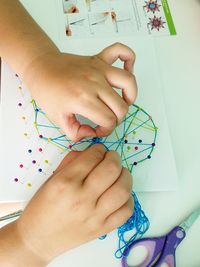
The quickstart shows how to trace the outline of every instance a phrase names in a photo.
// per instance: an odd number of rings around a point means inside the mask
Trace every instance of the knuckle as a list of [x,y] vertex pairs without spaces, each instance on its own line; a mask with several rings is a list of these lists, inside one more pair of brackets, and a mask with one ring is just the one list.
[[107,169],[108,173],[113,174],[113,175],[118,173],[119,171],[119,165],[117,161],[110,161],[107,166]]
[[129,187],[123,187],[119,189],[119,193],[120,197],[123,202],[127,202],[129,200],[130,196],[130,191],[131,191]]
[[116,126],[116,118],[114,114],[110,113],[111,114],[107,114],[107,116],[105,118],[106,127],[113,128]]
[[95,144],[97,145],[92,146],[92,148],[94,151],[94,158],[97,160],[102,160],[104,158],[105,152],[106,151],[104,146],[100,144]]
[[121,48],[119,47],[125,46],[123,44],[119,42],[115,42],[114,45],[115,46]]
[[132,216],[133,212],[133,206],[128,206],[127,208],[126,206],[125,214],[126,220],[130,218]]
[[126,103],[122,103],[120,107],[120,109],[119,122],[117,123],[121,123],[124,118],[125,117],[127,113],[129,108],[127,104]]

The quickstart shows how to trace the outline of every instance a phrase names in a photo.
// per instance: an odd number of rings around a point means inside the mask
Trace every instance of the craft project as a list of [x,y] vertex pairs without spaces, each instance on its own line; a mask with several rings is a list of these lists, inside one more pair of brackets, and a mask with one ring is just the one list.
[[151,116],[145,111],[137,105],[132,105],[129,110],[122,124],[117,127],[112,134],[107,137],[101,138],[96,137],[92,138],[87,138],[79,142],[73,143],[63,134],[59,128],[50,121],[43,111],[39,108],[34,100],[32,100],[33,110],[34,108],[35,119],[34,124],[39,138],[58,147],[62,150],[66,150],[68,151],[72,150],[81,151],[92,145],[90,144],[101,143],[105,146],[107,150],[114,150],[118,152],[122,159],[123,165],[127,168],[132,172],[134,166],[146,160],[151,158],[153,150],[156,144],[157,128]]
[[[61,129],[53,123],[36,103],[35,100],[31,100],[34,122],[33,122],[38,139],[39,139],[48,144],[55,146],[63,152],[72,150],[81,151],[92,145],[92,144],[99,143],[103,144],[107,150],[116,150],[121,156],[123,165],[131,172],[133,172],[134,167],[146,160],[150,160],[156,144],[157,128],[151,116],[143,109],[136,105],[130,106],[129,110],[123,122],[116,128],[112,134],[106,137],[102,138],[97,137],[84,139],[78,142],[73,142],[68,139],[66,135],[62,133]],[[125,255],[124,252],[132,241],[142,237],[149,227],[149,221],[141,207],[135,193],[132,191],[132,195],[134,202],[134,209],[133,214],[126,223],[117,229],[118,237],[118,248],[114,255],[118,258],[120,258]],[[20,79],[18,88],[23,99],[24,95],[22,89]],[[126,236],[127,232],[131,232],[131,235],[128,239]],[[35,159],[31,161],[34,166],[37,163]],[[14,182],[20,182],[19,178],[14,178]],[[39,167],[38,172],[43,172],[43,168]],[[22,102],[18,103],[19,108],[22,108]],[[27,153],[33,153],[30,148]],[[23,169],[23,163],[18,166]],[[30,187],[33,185],[29,183],[26,186]],[[39,152],[42,152],[42,148],[39,148]],[[107,236],[99,238],[103,239]]]
[[[82,141],[74,143],[67,138],[56,125],[51,122],[43,111],[39,108],[34,100],[32,100],[35,121],[34,124],[39,138],[58,147],[62,150],[70,151],[71,150],[82,151],[92,144],[101,143],[105,146],[107,150],[116,150],[121,156],[123,165],[131,172],[133,172],[133,167],[146,160],[151,158],[152,153],[156,144],[157,128],[151,116],[145,111],[137,105],[132,105],[129,110],[124,120],[114,131],[110,136],[103,138],[96,137],[83,139]],[[124,252],[132,241],[142,237],[149,227],[149,221],[141,207],[134,191],[132,194],[134,202],[134,209],[133,214],[125,224],[118,228],[118,248],[115,255],[118,259],[125,255]],[[132,232],[132,235],[128,239],[125,237],[127,232]],[[107,236],[99,238],[103,239]]]

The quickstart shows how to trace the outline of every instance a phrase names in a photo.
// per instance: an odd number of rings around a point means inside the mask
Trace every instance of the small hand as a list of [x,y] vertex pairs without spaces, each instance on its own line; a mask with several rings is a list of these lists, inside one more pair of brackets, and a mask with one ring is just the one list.
[[[96,136],[100,137],[110,134],[117,125],[122,122],[128,110],[128,106],[133,103],[136,97],[137,89],[135,78],[132,72],[133,65],[135,60],[135,56],[132,50],[124,45],[117,43],[106,48],[101,52],[94,56],[81,56],[57,52],[46,54],[33,61],[25,71],[23,77],[24,82],[26,83],[33,97],[41,108],[46,112],[50,119],[60,126],[69,138],[76,141],[89,136]],[[82,115],[99,126],[95,129],[87,125],[81,125],[76,116],[77,114]],[[117,59],[121,59],[124,63],[124,69],[113,67],[112,65]],[[121,98],[113,88],[122,89],[122,96]]]
[[41,262],[49,262],[55,257],[67,250],[71,249],[91,240],[106,234],[122,224],[132,215],[133,209],[133,203],[131,195],[132,185],[132,177],[128,170],[122,167],[119,155],[115,151],[106,152],[102,145],[95,145],[83,152],[71,152],[63,161],[55,173],[49,178],[32,199],[17,223],[18,234],[21,238],[22,242],[31,250],[31,255],[37,255]]

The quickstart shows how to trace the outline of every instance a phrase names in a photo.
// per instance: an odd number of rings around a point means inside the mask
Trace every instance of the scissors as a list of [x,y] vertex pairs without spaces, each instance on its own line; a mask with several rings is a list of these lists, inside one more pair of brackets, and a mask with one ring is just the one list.
[[[147,254],[146,258],[136,267],[158,267],[162,265],[170,267],[176,267],[175,256],[175,252],[177,247],[185,237],[187,232],[199,216],[200,214],[200,207],[193,212],[179,225],[173,228],[169,233],[164,236],[160,237],[145,238],[138,240],[133,241],[124,251],[124,255],[127,255],[132,250],[138,248],[142,248],[146,250]],[[122,257],[122,267],[132,267],[132,265],[128,265],[126,256]]]

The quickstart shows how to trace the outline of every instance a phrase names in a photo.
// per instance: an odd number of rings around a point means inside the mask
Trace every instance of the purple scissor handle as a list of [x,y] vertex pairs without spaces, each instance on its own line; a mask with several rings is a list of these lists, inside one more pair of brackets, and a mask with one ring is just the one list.
[[[176,266],[175,259],[175,251],[177,247],[184,238],[186,235],[185,231],[182,227],[178,226],[174,228],[165,236],[154,238],[146,238],[132,242],[126,249],[123,254],[127,255],[128,254],[130,250],[132,250],[137,247],[141,246],[145,247],[148,252],[147,256],[142,263],[136,266],[138,267],[149,267],[151,266],[156,267],[161,266],[161,264],[165,263],[170,267],[174,267]],[[123,256],[122,261],[122,266],[125,267],[132,267],[127,264],[127,258]]]

